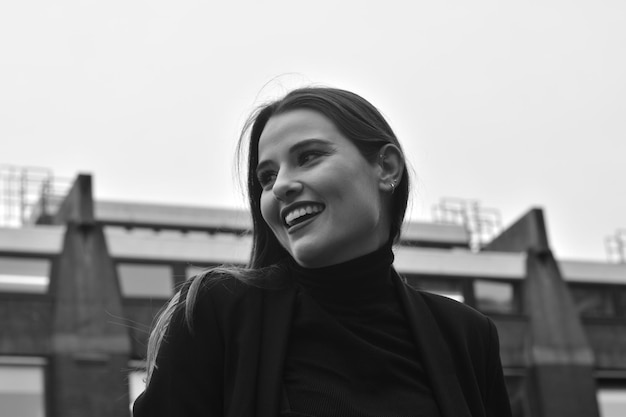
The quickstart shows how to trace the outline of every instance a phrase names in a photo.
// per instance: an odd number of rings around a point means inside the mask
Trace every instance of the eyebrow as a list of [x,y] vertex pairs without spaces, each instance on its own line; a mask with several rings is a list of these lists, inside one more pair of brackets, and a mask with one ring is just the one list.
[[[314,138],[309,138],[311,139],[306,139],[299,142],[290,147],[288,151],[290,155],[297,152],[303,148],[306,148],[312,145],[316,144],[326,146],[332,145],[332,142],[327,140]],[[263,160],[258,163],[255,171],[257,176],[261,170],[266,166],[271,164],[271,160]]]

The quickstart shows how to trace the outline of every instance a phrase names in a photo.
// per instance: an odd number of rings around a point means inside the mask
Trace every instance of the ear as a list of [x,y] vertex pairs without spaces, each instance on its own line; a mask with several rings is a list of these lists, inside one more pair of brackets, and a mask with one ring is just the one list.
[[380,166],[379,183],[379,187],[381,191],[386,192],[393,193],[397,187],[402,177],[405,167],[404,157],[400,149],[396,146],[392,144],[387,144],[380,148],[377,162]]

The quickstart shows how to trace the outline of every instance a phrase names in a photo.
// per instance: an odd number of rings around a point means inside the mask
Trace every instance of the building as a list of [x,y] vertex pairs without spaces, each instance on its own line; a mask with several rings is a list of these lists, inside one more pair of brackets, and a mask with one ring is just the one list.
[[[61,416],[102,417],[130,415],[129,404],[141,386],[146,343],[154,316],[179,285],[202,268],[223,263],[245,264],[250,247],[249,220],[246,213],[232,210],[101,201],[92,199],[90,175],[79,175],[63,198],[57,201],[47,200],[27,214],[31,221],[18,227],[0,228],[0,417],[18,415],[57,417]],[[551,252],[541,209],[532,209],[478,249],[472,242],[472,234],[462,224],[407,223],[401,243],[396,249],[396,268],[412,285],[462,301],[492,317],[499,330],[504,371],[515,416],[552,417],[557,416],[612,417],[626,415],[626,264],[556,260]]]

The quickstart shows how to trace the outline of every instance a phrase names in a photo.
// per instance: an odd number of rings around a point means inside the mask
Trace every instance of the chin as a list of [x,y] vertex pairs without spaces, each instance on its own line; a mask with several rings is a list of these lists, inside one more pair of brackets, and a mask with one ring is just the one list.
[[328,259],[320,256],[310,256],[310,254],[304,255],[292,254],[292,256],[297,263],[301,266],[308,268],[317,268],[325,266],[327,261],[328,263]]
[[317,268],[330,265],[335,263],[327,250],[321,250],[317,248],[305,247],[298,247],[292,248],[289,251],[294,260],[300,265],[307,268]]

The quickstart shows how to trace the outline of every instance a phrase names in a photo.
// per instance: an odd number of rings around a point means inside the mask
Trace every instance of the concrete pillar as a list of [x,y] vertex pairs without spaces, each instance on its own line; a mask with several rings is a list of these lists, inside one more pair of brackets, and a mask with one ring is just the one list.
[[51,370],[51,409],[53,417],[97,417],[130,416],[127,378],[130,353],[129,331],[122,323],[123,312],[117,276],[114,264],[108,252],[102,228],[94,219],[90,176],[80,174],[54,219],[55,223],[67,225],[63,248],[56,273],[51,279],[51,289],[54,299]]
[[533,209],[490,243],[484,250],[493,251],[527,252],[526,271],[522,292],[524,312],[530,319],[530,331],[526,338],[525,353],[527,364],[527,374],[525,386],[526,409],[532,417],[598,417],[599,413],[596,395],[596,384],[593,376],[594,358],[579,317],[567,286],[563,280],[557,263],[549,247],[543,214],[540,209]]

